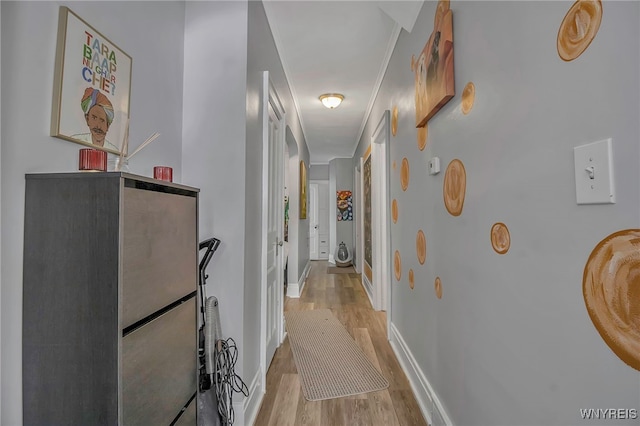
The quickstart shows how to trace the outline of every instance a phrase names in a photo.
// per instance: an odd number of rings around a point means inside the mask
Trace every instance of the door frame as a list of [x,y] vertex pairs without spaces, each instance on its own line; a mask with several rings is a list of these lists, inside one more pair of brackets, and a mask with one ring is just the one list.
[[[318,184],[310,181],[309,184],[309,232],[310,233],[309,256],[310,260],[319,260],[319,233],[318,229],[319,215],[319,206],[318,204],[319,200],[318,193],[319,189]],[[315,247],[313,247],[313,238],[311,237],[313,222],[315,218]],[[313,254],[315,248],[315,257]]]
[[354,214],[355,223],[354,230],[354,239],[356,251],[353,256],[355,273],[361,274],[362,272],[363,247],[362,234],[362,203],[361,198],[362,188],[361,165],[362,159],[359,159],[358,164],[354,169],[354,188],[355,188],[353,200]]
[[373,271],[374,309],[379,310],[385,310],[387,314],[387,323],[388,333],[391,316],[391,239],[390,226],[389,165],[390,117],[390,111],[386,110],[371,137],[372,154],[372,213],[372,221]]
[[[261,266],[260,315],[260,357],[261,383],[262,393],[266,392],[266,375],[269,366],[266,361],[267,353],[267,278],[267,255],[269,242],[267,237],[268,231],[268,216],[269,188],[268,184],[269,174],[269,168],[273,166],[270,161],[269,150],[269,106],[271,106],[280,123],[278,137],[284,147],[285,141],[285,131],[286,127],[285,112],[281,102],[269,77],[269,72],[264,70],[262,78],[261,96],[262,152],[262,178],[261,253]],[[278,272],[280,289],[276,292],[279,317],[277,321],[277,327],[278,347],[284,340],[284,320],[283,307],[284,303],[283,288],[284,270],[283,256],[279,256]],[[278,239],[283,240],[283,221],[281,219]],[[279,176],[283,179],[284,169]],[[283,190],[285,182],[281,182]]]

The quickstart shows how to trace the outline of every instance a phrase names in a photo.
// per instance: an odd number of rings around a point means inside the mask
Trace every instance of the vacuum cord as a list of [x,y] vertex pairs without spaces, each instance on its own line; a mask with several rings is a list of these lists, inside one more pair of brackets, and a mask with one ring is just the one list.
[[216,344],[215,359],[216,363],[214,375],[214,385],[218,403],[218,411],[222,418],[224,425],[232,425],[234,421],[234,412],[232,398],[234,392],[249,396],[249,391],[247,386],[239,376],[235,372],[235,366],[237,361],[238,355],[237,347],[235,342],[231,337],[226,340],[218,340]]

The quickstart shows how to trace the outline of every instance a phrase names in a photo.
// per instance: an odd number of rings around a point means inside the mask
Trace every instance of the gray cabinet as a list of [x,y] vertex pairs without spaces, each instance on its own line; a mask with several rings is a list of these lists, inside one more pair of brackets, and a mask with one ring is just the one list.
[[25,213],[23,316],[23,420],[25,425],[167,425],[177,419],[179,424],[195,424],[195,396],[197,389],[197,335],[198,189],[119,172],[106,173],[31,174],[26,176]]

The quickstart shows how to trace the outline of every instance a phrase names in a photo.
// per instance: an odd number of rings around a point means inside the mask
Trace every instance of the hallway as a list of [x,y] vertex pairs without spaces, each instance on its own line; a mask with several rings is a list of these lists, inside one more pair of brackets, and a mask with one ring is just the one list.
[[255,422],[255,426],[272,425],[317,425],[328,426],[351,425],[426,425],[406,377],[400,366],[386,337],[386,313],[374,311],[361,284],[359,274],[326,274],[328,261],[312,261],[312,267],[300,299],[286,298],[285,311],[323,309],[330,309],[354,338],[376,367],[378,367],[390,384],[388,390],[323,401],[308,401],[304,399],[288,338],[276,352],[267,374],[266,394]]

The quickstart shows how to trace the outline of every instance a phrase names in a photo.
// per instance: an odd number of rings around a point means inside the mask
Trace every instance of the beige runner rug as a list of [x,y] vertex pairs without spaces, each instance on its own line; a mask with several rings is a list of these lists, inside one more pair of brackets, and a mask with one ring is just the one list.
[[382,390],[389,386],[388,382],[370,361],[347,331],[328,309],[306,311],[285,311],[286,326],[296,366],[301,379],[301,383],[305,399],[312,401],[329,399]]

